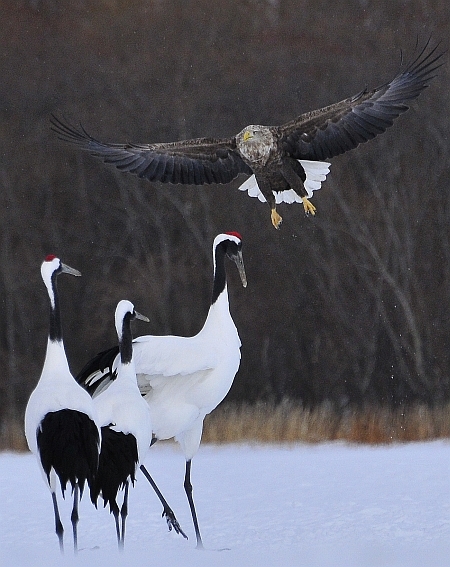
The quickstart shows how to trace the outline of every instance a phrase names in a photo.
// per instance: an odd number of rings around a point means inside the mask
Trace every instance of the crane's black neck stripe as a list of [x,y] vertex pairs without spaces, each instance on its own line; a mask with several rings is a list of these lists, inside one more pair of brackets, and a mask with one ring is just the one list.
[[214,304],[222,292],[224,291],[226,283],[225,258],[226,252],[227,242],[225,241],[218,244],[215,250],[215,272],[214,277],[212,297],[211,304]]
[[53,342],[61,342],[63,337],[62,336],[62,327],[60,313],[59,298],[57,286],[57,277],[59,273],[59,270],[55,270],[52,275],[51,280],[51,287],[53,295],[53,304],[51,301],[50,310],[50,318],[49,339]]
[[127,312],[124,317],[122,327],[122,335],[119,344],[119,348],[121,359],[122,364],[127,364],[131,362],[133,353],[132,346],[132,341],[131,322],[134,318],[133,313]]

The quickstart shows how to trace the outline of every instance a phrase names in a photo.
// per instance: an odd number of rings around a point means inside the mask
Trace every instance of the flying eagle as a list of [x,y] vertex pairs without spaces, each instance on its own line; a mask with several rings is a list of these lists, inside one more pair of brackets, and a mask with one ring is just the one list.
[[73,143],[121,170],[133,173],[142,178],[163,183],[196,185],[211,184],[227,184],[242,174],[249,177],[240,188],[268,203],[271,210],[271,222],[278,229],[282,220],[275,207],[278,202],[303,202],[305,213],[315,215],[316,208],[309,199],[315,189],[319,189],[329,170],[329,163],[322,161],[350,150],[384,132],[400,114],[408,110],[408,103],[419,96],[433,77],[433,73],[442,63],[443,52],[437,53],[439,44],[431,48],[429,39],[416,57],[391,81],[371,90],[364,89],[355,95],[329,106],[306,113],[280,126],[249,125],[232,138],[199,138],[168,143],[138,144],[129,143],[121,144],[102,142],[89,135],[81,125],[78,129],[52,115],[52,128],[62,139]]

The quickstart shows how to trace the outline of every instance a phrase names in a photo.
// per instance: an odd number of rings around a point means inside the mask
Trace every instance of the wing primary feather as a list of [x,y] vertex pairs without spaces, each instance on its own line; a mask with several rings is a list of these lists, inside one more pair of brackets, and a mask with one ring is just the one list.
[[290,156],[297,159],[324,160],[354,148],[361,143],[366,142],[390,127],[398,116],[408,110],[410,102],[418,97],[435,75],[436,70],[443,64],[444,51],[439,50],[440,42],[431,47],[431,36],[416,56],[392,80],[370,91],[366,88],[354,95],[342,101],[305,114],[279,127],[282,145]]
[[162,182],[169,182],[174,179],[174,161],[175,161],[173,156],[168,156],[166,160],[165,161],[165,166],[161,179]]
[[139,178],[145,178],[151,180],[156,180],[156,172],[159,164],[158,160],[149,158],[143,161],[140,166],[135,172]]
[[250,175],[252,171],[249,167],[236,152],[236,143],[234,138],[226,139],[202,138],[167,143],[145,144],[128,143],[124,144],[108,143],[101,142],[90,135],[81,124],[77,127],[51,114],[51,128],[61,140],[72,143],[108,163],[120,169],[154,181],[174,184],[178,183],[199,185],[215,183],[229,183],[241,173]]

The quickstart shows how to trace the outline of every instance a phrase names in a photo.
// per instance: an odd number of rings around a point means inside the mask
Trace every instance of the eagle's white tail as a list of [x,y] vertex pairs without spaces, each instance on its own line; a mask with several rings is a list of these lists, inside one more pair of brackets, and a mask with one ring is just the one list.
[[[306,172],[306,178],[304,185],[309,198],[312,196],[313,192],[321,188],[321,183],[325,180],[330,168],[331,163],[318,161],[302,160],[298,160]],[[242,191],[247,191],[249,196],[256,197],[262,202],[267,202],[260,190],[254,175],[253,175],[238,188]],[[290,189],[276,194],[276,204],[283,202],[291,204],[295,202],[302,203],[301,199],[294,190]]]

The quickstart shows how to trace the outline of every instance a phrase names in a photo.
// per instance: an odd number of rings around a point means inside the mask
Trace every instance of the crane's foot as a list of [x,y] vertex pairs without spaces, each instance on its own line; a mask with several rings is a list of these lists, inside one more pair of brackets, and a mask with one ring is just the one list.
[[170,508],[166,508],[163,510],[162,517],[166,518],[167,523],[169,531],[172,531],[172,529],[178,534],[182,535],[186,540],[189,537],[185,534],[176,518],[174,513]]
[[307,197],[302,197],[303,204],[305,212],[305,213],[307,216],[312,215],[313,217],[316,213],[316,207],[309,201]]
[[277,212],[275,208],[271,209],[271,219],[273,226],[277,229],[278,229],[282,222],[282,218]]

